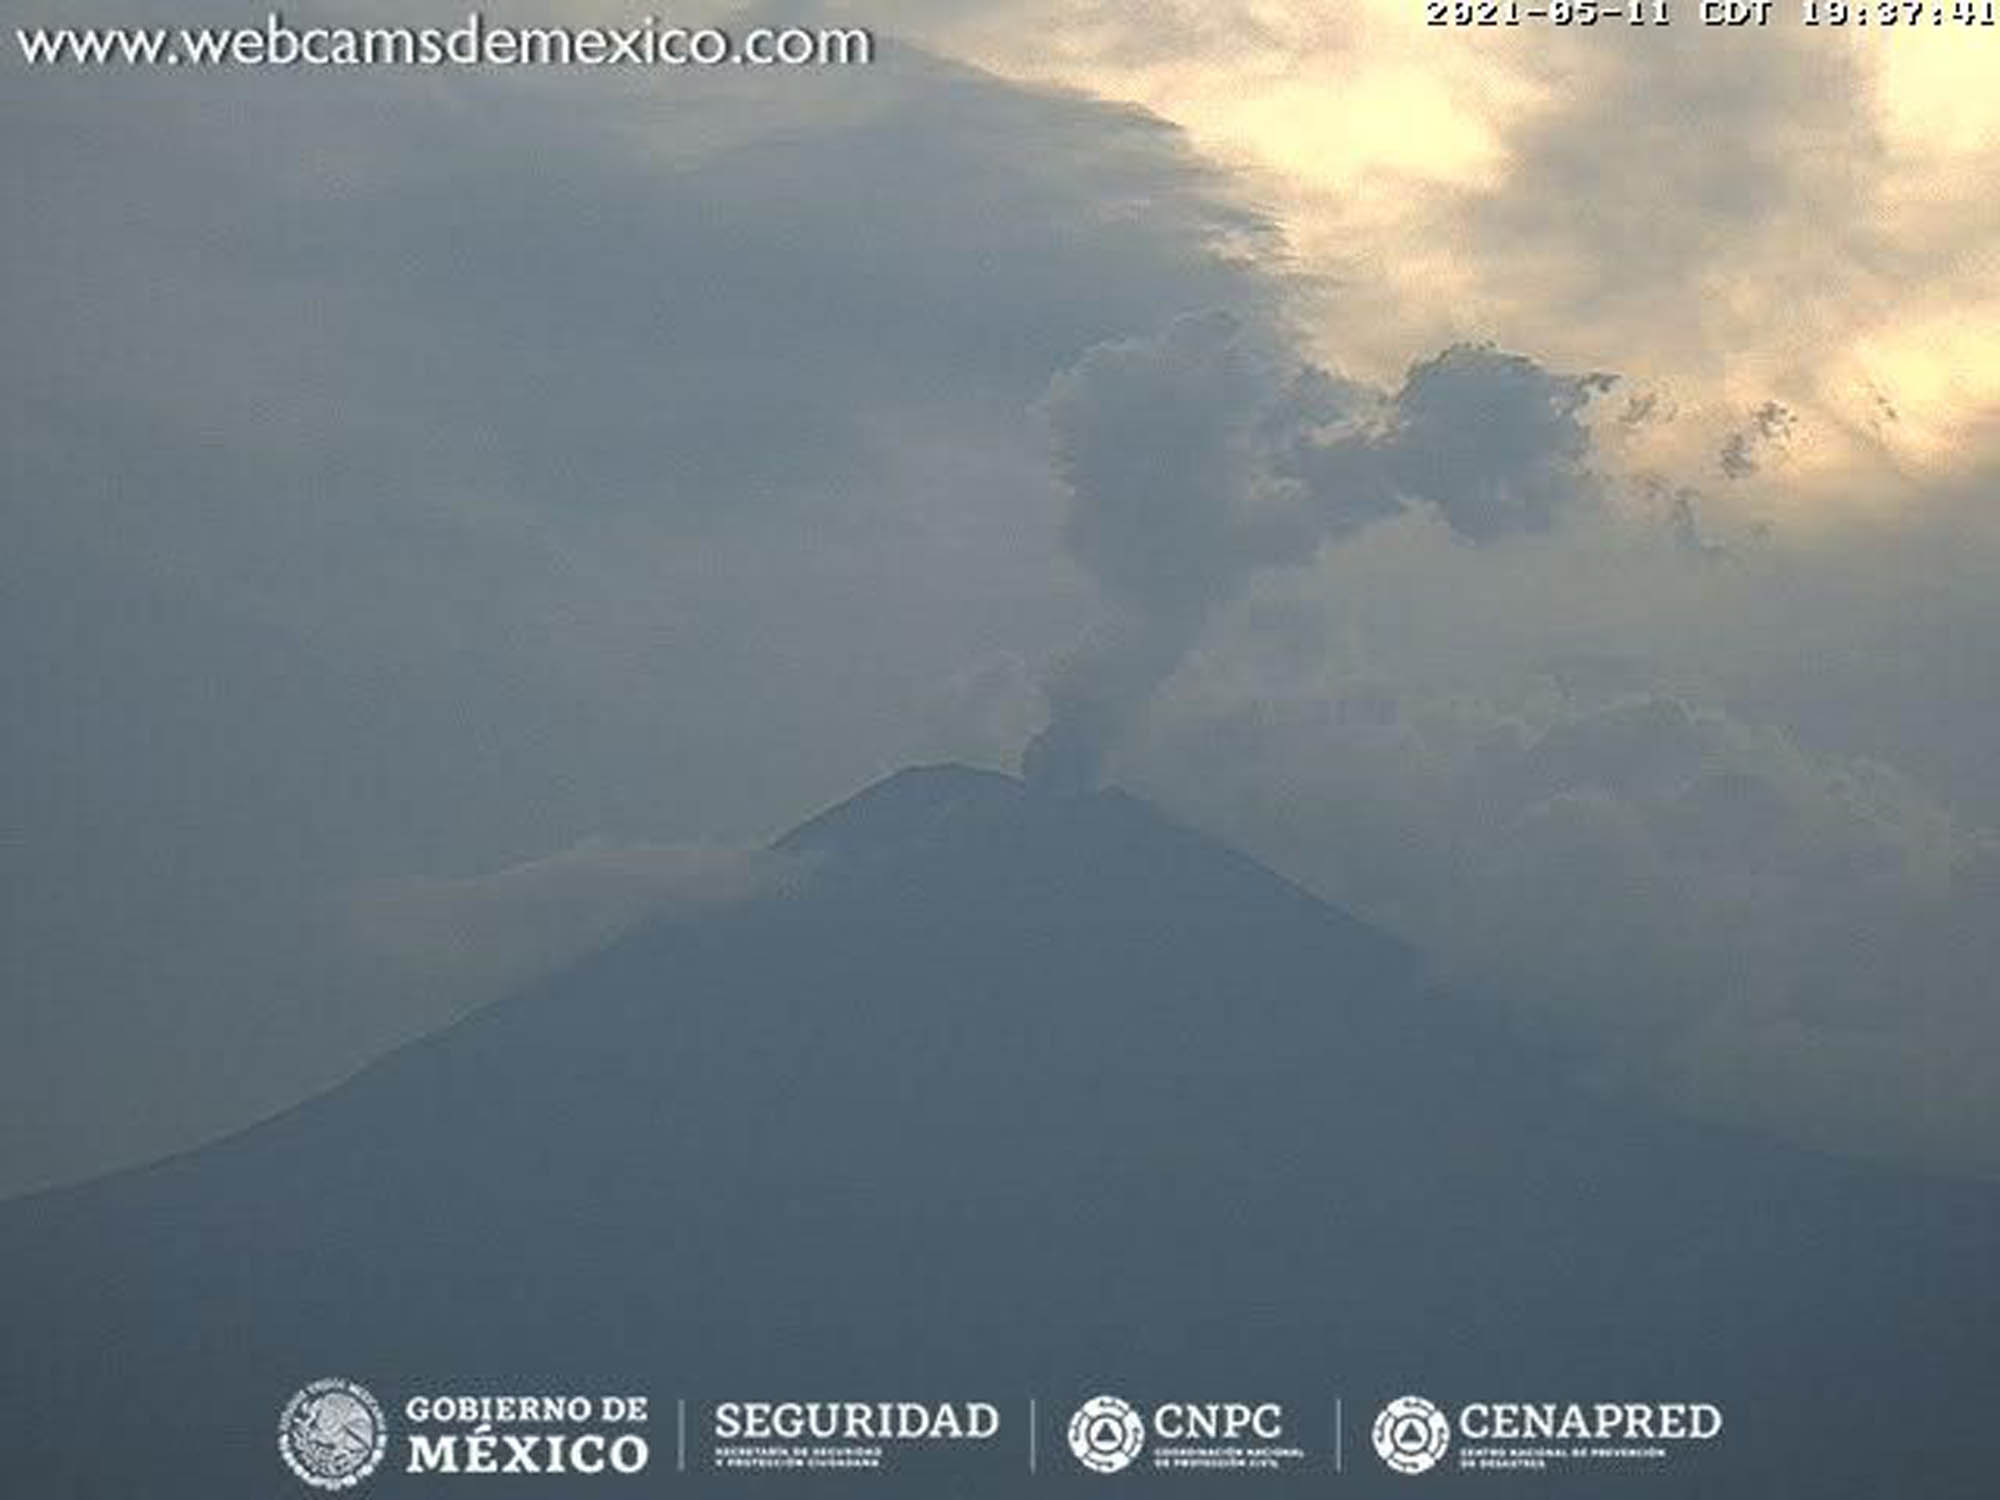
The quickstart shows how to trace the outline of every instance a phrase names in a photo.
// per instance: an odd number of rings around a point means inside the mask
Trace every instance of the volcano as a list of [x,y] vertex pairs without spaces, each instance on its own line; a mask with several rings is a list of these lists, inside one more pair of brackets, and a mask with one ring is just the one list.
[[[741,907],[664,920],[233,1138],[148,1168],[0,1205],[0,1490],[32,1498],[306,1495],[272,1450],[278,1407],[315,1376],[348,1374],[382,1395],[393,1422],[409,1395],[623,1390],[651,1393],[654,1462],[643,1476],[410,1475],[394,1449],[365,1492],[938,1495],[1086,1494],[1121,1484],[1069,1462],[1059,1417],[1099,1390],[1192,1401],[1282,1392],[1297,1440],[1333,1457],[1289,1474],[1156,1477],[1163,1491],[1394,1494],[1431,1482],[1491,1496],[1558,1493],[1990,1497],[1990,1415],[2000,1397],[2000,1191],[1820,1157],[1572,1088],[1558,1065],[1422,980],[1405,946],[1122,792],[1045,795],[997,773],[934,766],[898,772],[784,837],[801,879]],[[1402,1477],[1369,1451],[1367,1414],[1412,1389],[1452,1402],[1707,1401],[1728,1423],[1700,1455],[1616,1468]],[[678,1401],[698,1427],[717,1399],[990,1399],[1005,1409],[1010,1447],[965,1474],[739,1475],[679,1460]]]

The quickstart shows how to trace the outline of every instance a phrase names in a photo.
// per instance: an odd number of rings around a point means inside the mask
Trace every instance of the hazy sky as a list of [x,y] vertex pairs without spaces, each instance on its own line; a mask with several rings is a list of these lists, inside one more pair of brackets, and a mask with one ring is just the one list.
[[[1422,944],[1453,983],[1574,1045],[1589,1076],[1840,1148],[2000,1172],[2000,1013],[1993,990],[2000,826],[2000,341],[1993,181],[2000,105],[1980,81],[1985,38],[1707,30],[1465,33],[1423,27],[1420,6],[895,3],[837,11],[883,33],[876,66],[808,74],[31,72],[4,64],[4,588],[0,1191],[159,1152],[257,1116],[658,906],[755,890],[773,873],[744,848],[900,763],[954,755],[1005,766],[1067,701],[1112,775]],[[119,19],[215,20],[199,2]],[[7,22],[77,18],[15,4]]]

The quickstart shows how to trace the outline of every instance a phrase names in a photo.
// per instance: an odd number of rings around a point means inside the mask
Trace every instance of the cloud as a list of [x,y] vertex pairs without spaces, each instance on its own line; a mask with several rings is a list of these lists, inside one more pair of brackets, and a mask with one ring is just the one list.
[[1728,435],[1719,454],[1718,463],[1723,474],[1731,480],[1748,478],[1759,471],[1766,450],[1783,448],[1796,426],[1796,416],[1780,402],[1766,401],[1753,411],[1745,425]]
[[8,196],[32,207],[2,246],[0,442],[9,456],[0,593],[10,740],[0,791],[0,945],[17,1040],[0,1066],[0,1086],[29,1123],[0,1143],[0,1189],[157,1153],[267,1112],[346,1070],[409,1023],[394,964],[357,946],[332,894],[383,879],[510,867],[602,829],[635,848],[756,839],[907,759],[932,724],[931,688],[994,656],[1040,660],[1081,628],[1082,590],[1056,566],[1059,504],[1025,413],[1055,372],[1095,344],[1156,327],[1186,307],[1269,308],[1279,288],[1247,265],[1272,235],[1171,127],[1131,109],[1014,86],[899,44],[863,74],[643,76],[541,71],[131,74],[15,72],[0,102]]
[[[1810,680],[1822,659],[1866,661],[1872,622],[1853,606],[1858,585],[1908,600],[1936,540],[1876,554],[1768,539],[1713,558],[1692,556],[1643,512],[1601,508],[1508,548],[1466,548],[1433,513],[1410,512],[1321,555],[1311,567],[1266,575],[1213,628],[1164,690],[1120,763],[1140,788],[1428,951],[1462,1004],[1494,1007],[1572,1060],[1579,1078],[1829,1149],[2000,1176],[2000,1136],[1992,1102],[2000,1029],[1991,994],[1995,836],[1990,801],[1951,799],[1823,722],[1811,741],[1776,708],[1772,681]],[[1937,743],[1967,734],[1965,715],[1933,697]],[[1923,737],[1909,717],[1900,725],[1901,760]],[[1863,700],[1847,704],[1854,723],[1882,721]]]
[[420,1002],[397,1013],[403,1027],[433,1027],[467,1010],[525,987],[641,926],[662,920],[690,917],[792,889],[804,874],[804,861],[762,848],[702,844],[658,847],[623,847],[591,844],[484,874],[460,879],[405,878],[367,882],[344,895],[347,916],[363,953],[398,970],[397,987]]
[[[1434,950],[1474,1003],[1502,1004],[1603,1076],[1807,1138],[1955,1164],[1991,1160],[1990,838],[2000,821],[1993,528],[1985,197],[1992,152],[1988,96],[1936,87],[1932,38],[1865,58],[1804,34],[1658,33],[1632,49],[1540,32],[1444,53],[1408,6],[1179,8],[1164,27],[1101,6],[1080,22],[956,2],[937,10],[998,60],[1160,104],[1242,173],[1202,160],[1178,127],[1127,103],[1017,84],[899,43],[863,75],[154,75],[16,74],[0,98],[8,194],[30,207],[0,246],[0,438],[9,457],[0,599],[10,737],[0,795],[0,944],[14,1037],[0,1079],[20,1128],[0,1140],[0,1189],[158,1153],[292,1102],[412,1023],[424,971],[483,995],[666,892],[652,855],[535,857],[603,828],[634,851],[738,846],[917,756],[1010,754],[1051,706],[1050,771],[1059,783],[1116,773]],[[498,911],[509,946],[474,964]]]
[[[1973,470],[1995,457],[1990,417],[2000,350],[1987,335],[1951,331],[1992,298],[1979,276],[1981,228],[1967,188],[1991,171],[2000,128],[1991,106],[1950,82],[1949,41],[1928,36],[1902,55],[1824,47],[1817,32],[1793,23],[1760,30],[1751,46],[1726,28],[1665,28],[1638,49],[1604,49],[1581,35],[1505,56],[1517,105],[1495,120],[1499,166],[1487,176],[1429,188],[1411,226],[1454,247],[1453,309],[1475,308],[1481,325],[1553,359],[1605,360],[1675,395],[1683,420],[1648,431],[1638,450],[1687,474],[1719,451],[1724,473],[1745,491],[1727,503],[1777,510],[1802,525],[1857,503],[1880,509],[1910,503],[1907,480],[1921,488]],[[1914,425],[1885,419],[1896,407],[1923,412]],[[1783,431],[1769,430],[1767,416],[1781,410]],[[1769,469],[1786,452],[1783,484]],[[1414,285],[1413,314],[1429,299]]]
[[1972,472],[2000,455],[1992,414],[2000,380],[1982,189],[2000,152],[2000,105],[1978,85],[1978,58],[1946,30],[1909,35],[1897,49],[1826,48],[1822,32],[1786,18],[1754,32],[1696,25],[1646,29],[1644,46],[1605,48],[1601,29],[1483,31],[1476,47],[1442,47],[1420,11],[1390,0],[1341,8],[1238,0],[1158,25],[1020,0],[973,5],[913,3],[940,44],[1013,76],[1048,78],[1145,105],[1187,126],[1201,148],[1232,164],[1286,228],[1295,264],[1318,293],[1301,319],[1316,350],[1379,382],[1442,345],[1490,338],[1560,369],[1614,368],[1679,411],[1628,444],[1682,479],[1708,470],[1747,409],[1777,399],[1799,414],[1799,430],[1785,474],[1732,485],[1716,507],[1810,524],[1843,507],[1901,508],[1925,485]]

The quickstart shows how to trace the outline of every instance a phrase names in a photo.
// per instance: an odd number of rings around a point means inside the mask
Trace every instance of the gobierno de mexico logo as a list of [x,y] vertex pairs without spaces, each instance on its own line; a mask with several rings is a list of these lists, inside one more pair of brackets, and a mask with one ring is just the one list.
[[1448,1450],[1452,1435],[1449,1420],[1435,1404],[1420,1396],[1406,1394],[1387,1403],[1375,1419],[1371,1434],[1373,1445],[1383,1463],[1396,1472],[1407,1475],[1421,1474],[1435,1466]]
[[1087,1468],[1102,1474],[1115,1473],[1128,1467],[1142,1451],[1146,1437],[1145,1423],[1130,1403],[1113,1395],[1098,1395],[1084,1402],[1071,1418],[1067,1433],[1070,1448],[1077,1460]]
[[375,1471],[384,1456],[388,1440],[388,1424],[379,1402],[368,1389],[353,1381],[330,1377],[316,1380],[296,1392],[284,1406],[278,1424],[278,1449],[285,1463],[299,1479],[316,1488],[336,1491],[357,1485]]

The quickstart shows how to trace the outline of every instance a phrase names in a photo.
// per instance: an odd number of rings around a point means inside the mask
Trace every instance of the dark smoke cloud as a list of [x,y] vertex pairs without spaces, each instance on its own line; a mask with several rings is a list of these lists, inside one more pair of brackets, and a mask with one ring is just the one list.
[[1754,476],[1761,470],[1765,456],[1772,450],[1783,450],[1797,426],[1797,415],[1781,403],[1773,400],[1765,402],[1752,412],[1746,425],[1727,435],[1718,454],[1718,466],[1727,479],[1740,480]]
[[1435,504],[1453,530],[1473,542],[1490,542],[1512,534],[1548,531],[1558,517],[1595,498],[1597,481],[1587,466],[1591,439],[1579,416],[1593,396],[1610,389],[1616,377],[1601,373],[1572,376],[1553,374],[1530,359],[1484,347],[1456,346],[1413,368],[1395,400],[1393,426],[1381,449],[1386,472],[1397,493]]
[[1431,505],[1456,535],[1476,545],[1549,529],[1561,515],[1596,499],[1584,409],[1615,377],[1553,374],[1528,358],[1484,346],[1456,345],[1415,366],[1393,395],[1348,382],[1290,352],[1285,338],[1224,313],[1185,316],[1154,337],[1099,345],[1053,382],[1046,403],[1057,471],[1072,500],[1064,535],[1071,553],[1097,584],[1111,615],[1101,628],[1054,669],[1045,688],[1051,719],[1022,755],[1023,774],[1034,784],[1058,792],[1088,788],[1159,688],[1194,648],[1214,610],[1235,600],[1266,569],[1309,562],[1323,545],[1413,505]]
[[1069,551],[1097,583],[1112,614],[1105,624],[1054,671],[1047,689],[1053,712],[1049,727],[1030,744],[1022,770],[1036,784],[1061,791],[1087,787],[1097,779],[1102,757],[1193,645],[1214,608],[1237,596],[1257,569],[1308,558],[1323,528],[1306,504],[1297,458],[1310,422],[1342,417],[1340,393],[1318,372],[1300,368],[1289,377],[1273,352],[1234,316],[1212,313],[1181,318],[1156,337],[1099,345],[1053,382],[1046,402],[1057,472],[1073,497],[1064,532]]

